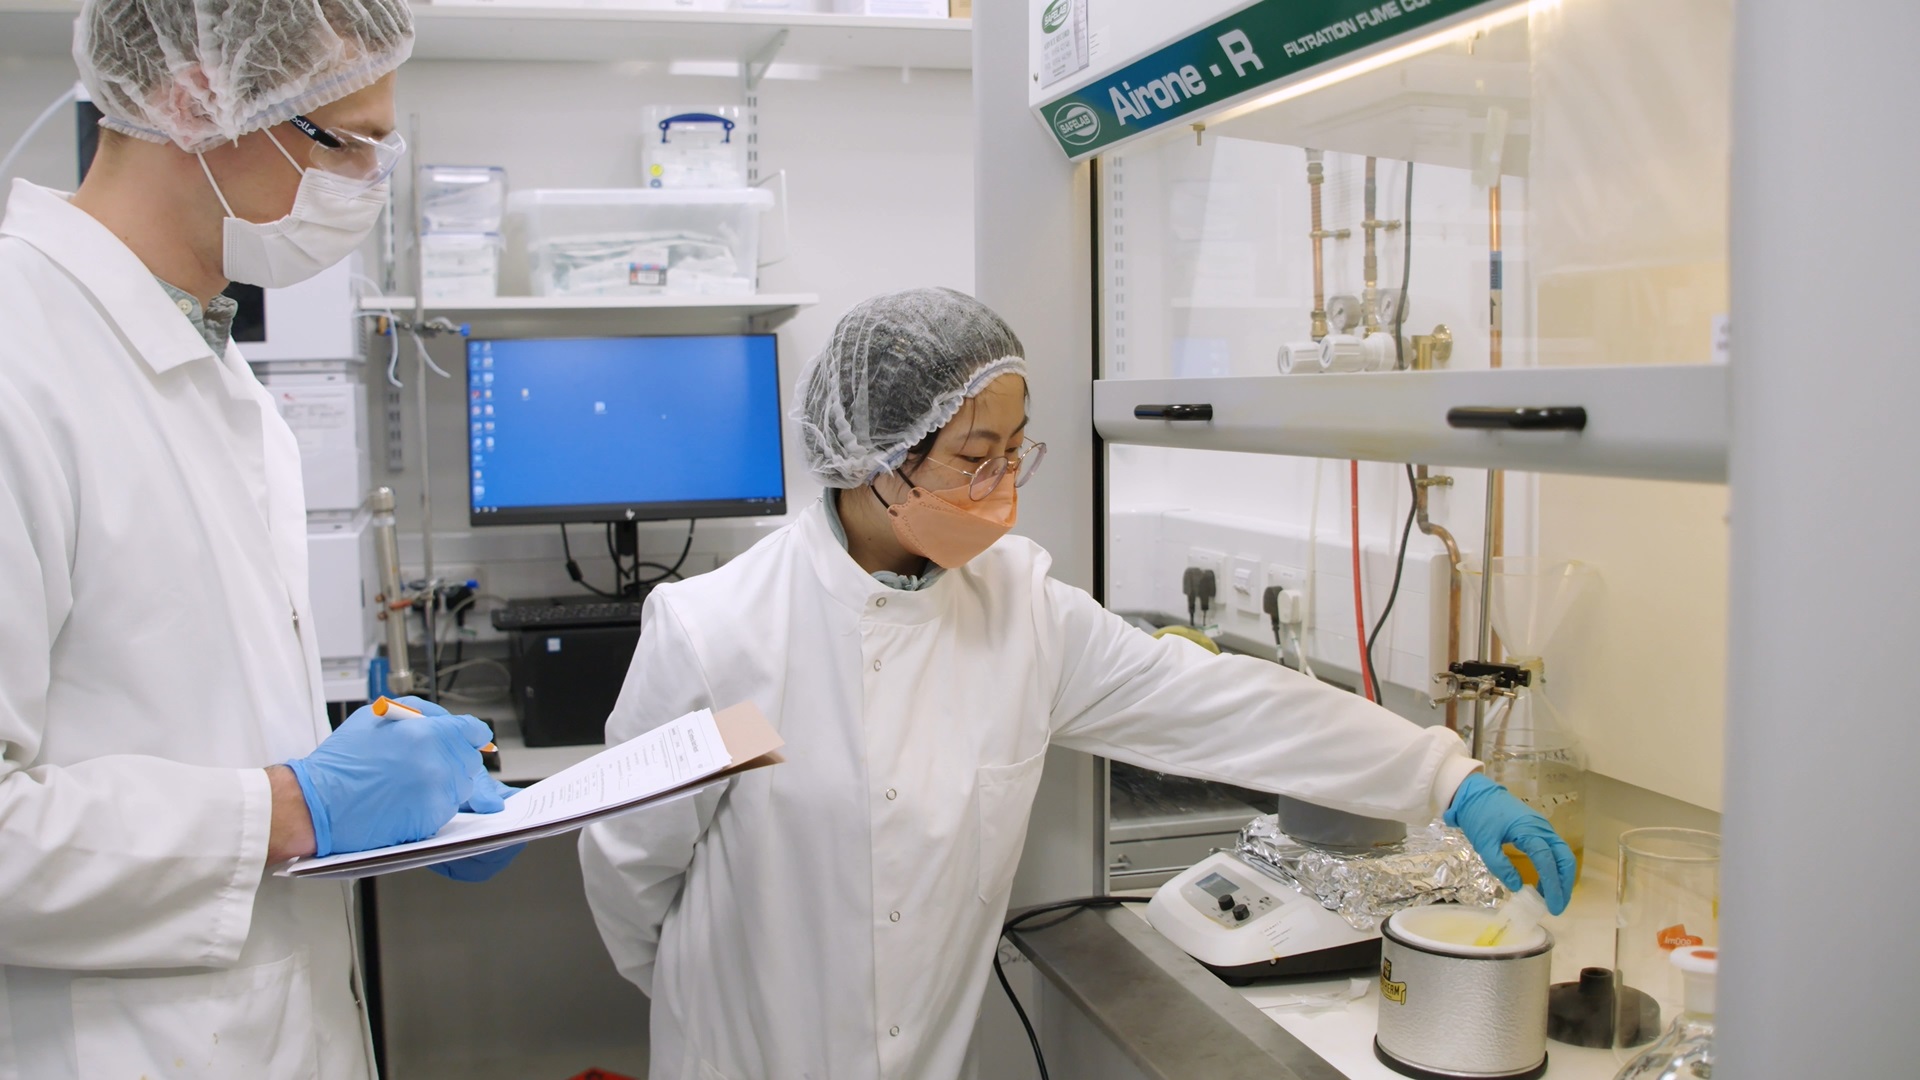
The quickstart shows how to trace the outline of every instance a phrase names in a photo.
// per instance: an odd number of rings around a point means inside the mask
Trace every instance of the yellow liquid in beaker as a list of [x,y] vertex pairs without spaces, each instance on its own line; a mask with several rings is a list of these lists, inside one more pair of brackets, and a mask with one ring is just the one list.
[[[1515,846],[1508,844],[1503,846],[1503,851],[1516,868],[1524,884],[1539,887],[1539,874],[1532,861]],[[1573,852],[1576,864],[1575,880],[1577,884],[1584,862],[1584,843],[1580,841],[1570,841],[1569,845]]]

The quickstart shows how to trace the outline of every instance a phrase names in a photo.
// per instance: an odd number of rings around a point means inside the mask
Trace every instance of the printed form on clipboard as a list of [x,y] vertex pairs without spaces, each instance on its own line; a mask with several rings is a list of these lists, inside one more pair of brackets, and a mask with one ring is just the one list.
[[432,865],[579,829],[592,822],[681,799],[742,772],[781,762],[783,741],[755,706],[747,702],[715,712],[701,709],[624,742],[532,785],[508,799],[499,814],[458,814],[432,838],[391,847],[293,861],[276,872],[281,877],[342,881]]

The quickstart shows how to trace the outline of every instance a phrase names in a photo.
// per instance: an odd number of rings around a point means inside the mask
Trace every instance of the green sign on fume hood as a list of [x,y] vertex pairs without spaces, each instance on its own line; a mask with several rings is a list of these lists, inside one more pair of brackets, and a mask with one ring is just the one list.
[[1039,112],[1068,156],[1075,159],[1335,61],[1476,9],[1508,6],[1487,0],[1384,0],[1375,4],[1357,0],[1261,0],[1039,107]]

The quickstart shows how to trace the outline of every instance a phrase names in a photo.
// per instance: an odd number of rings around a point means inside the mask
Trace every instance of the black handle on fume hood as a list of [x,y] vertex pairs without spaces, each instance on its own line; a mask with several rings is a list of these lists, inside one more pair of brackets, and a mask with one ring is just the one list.
[[1202,403],[1198,404],[1152,404],[1135,406],[1134,415],[1136,419],[1158,419],[1170,421],[1194,421],[1209,422],[1213,420],[1214,410],[1211,404]]
[[1525,431],[1583,431],[1587,424],[1587,411],[1580,406],[1520,407],[1465,406],[1449,409],[1447,416],[1449,426],[1458,429]]

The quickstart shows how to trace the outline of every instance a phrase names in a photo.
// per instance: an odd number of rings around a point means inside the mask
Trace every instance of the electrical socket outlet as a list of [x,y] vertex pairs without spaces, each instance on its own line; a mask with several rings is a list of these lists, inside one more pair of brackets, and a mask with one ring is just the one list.
[[1265,579],[1262,592],[1266,586],[1278,586],[1287,594],[1299,598],[1302,612],[1304,608],[1307,586],[1307,577],[1304,569],[1286,566],[1281,564],[1267,564],[1265,571]]
[[1212,598],[1203,602],[1195,611],[1196,624],[1205,632],[1215,633],[1221,614],[1229,608],[1232,585],[1228,575],[1227,558],[1224,552],[1202,548],[1188,549],[1185,571],[1201,571],[1211,575],[1214,583]]
[[1228,569],[1228,558],[1225,553],[1215,550],[1200,548],[1193,548],[1188,550],[1186,566],[1213,572],[1217,584],[1216,605],[1224,602],[1232,587]]

